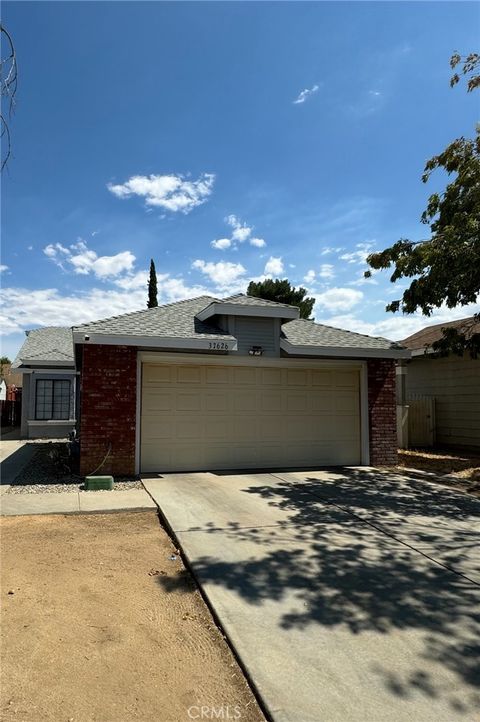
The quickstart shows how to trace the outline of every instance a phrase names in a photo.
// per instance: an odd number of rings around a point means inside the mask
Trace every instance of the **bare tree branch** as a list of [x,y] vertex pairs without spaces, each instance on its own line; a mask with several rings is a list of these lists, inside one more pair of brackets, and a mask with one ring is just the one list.
[[[9,125],[15,106],[15,98],[17,90],[18,75],[18,71],[15,47],[12,38],[2,23],[0,23],[0,85],[2,108],[0,115],[0,136],[2,148],[2,157],[0,171],[3,171],[11,154],[11,137]],[[4,111],[5,102],[8,107],[8,111]]]

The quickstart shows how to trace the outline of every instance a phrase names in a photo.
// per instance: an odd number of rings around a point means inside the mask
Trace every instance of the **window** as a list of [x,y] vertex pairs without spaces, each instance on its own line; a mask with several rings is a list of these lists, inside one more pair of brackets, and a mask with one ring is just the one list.
[[70,390],[71,384],[70,380],[65,380],[37,380],[36,385],[36,419],[40,420],[59,419],[70,419],[70,398],[71,394]]

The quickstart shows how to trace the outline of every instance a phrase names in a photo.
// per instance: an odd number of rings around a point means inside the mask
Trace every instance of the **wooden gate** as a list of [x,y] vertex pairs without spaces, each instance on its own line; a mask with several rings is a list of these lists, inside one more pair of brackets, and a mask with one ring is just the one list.
[[408,429],[409,447],[430,447],[434,445],[435,441],[435,398],[431,396],[412,395],[408,397],[407,402],[409,407],[408,412]]

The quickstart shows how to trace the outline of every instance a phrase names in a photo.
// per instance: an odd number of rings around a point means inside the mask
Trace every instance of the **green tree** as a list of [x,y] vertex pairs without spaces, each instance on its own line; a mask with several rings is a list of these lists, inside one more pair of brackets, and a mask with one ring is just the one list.
[[1,366],[11,364],[11,361],[8,356],[3,356],[1,357],[0,358],[0,364]]
[[158,307],[157,292],[157,279],[155,265],[153,259],[151,259],[148,286],[148,295],[147,308],[151,308]]
[[[442,305],[452,308],[475,302],[480,291],[480,128],[476,127],[476,138],[468,139],[462,137],[452,142],[443,152],[427,161],[421,180],[426,183],[434,171],[439,169],[454,177],[447,185],[443,193],[433,193],[429,198],[420,220],[429,227],[429,238],[418,241],[401,239],[383,251],[372,254],[367,258],[367,263],[374,270],[394,268],[390,279],[393,283],[403,278],[413,279],[403,293],[402,297],[387,305],[386,310],[411,314],[419,310],[427,316]],[[462,333],[451,329],[435,347],[444,354],[450,349],[458,354],[459,349],[468,350],[475,356],[480,348],[480,335],[474,331],[479,318],[473,318],[469,328],[462,328]],[[474,73],[480,62],[478,54],[471,54],[463,59],[464,67],[463,74],[470,77],[467,84],[469,91],[480,86],[480,79]],[[462,62],[462,58],[457,54],[450,59],[452,68]],[[460,80],[456,73],[450,84],[454,85]],[[371,275],[370,270],[365,273],[367,277]]]
[[300,318],[309,319],[316,299],[306,297],[307,291],[303,287],[295,288],[287,279],[279,280],[281,279],[267,279],[260,282],[250,281],[247,291],[248,295],[280,303],[287,304],[299,307],[300,311]]

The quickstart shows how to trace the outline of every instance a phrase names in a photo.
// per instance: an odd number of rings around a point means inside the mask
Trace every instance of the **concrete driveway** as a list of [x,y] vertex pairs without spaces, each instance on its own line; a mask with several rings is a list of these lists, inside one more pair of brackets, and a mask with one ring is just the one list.
[[[352,468],[316,471],[232,474],[170,474],[143,480],[176,536],[196,576],[273,719],[279,722],[451,721],[480,719],[480,566],[479,537],[480,503],[474,499],[408,476],[365,469]],[[175,580],[159,578],[167,588],[175,589]]]

